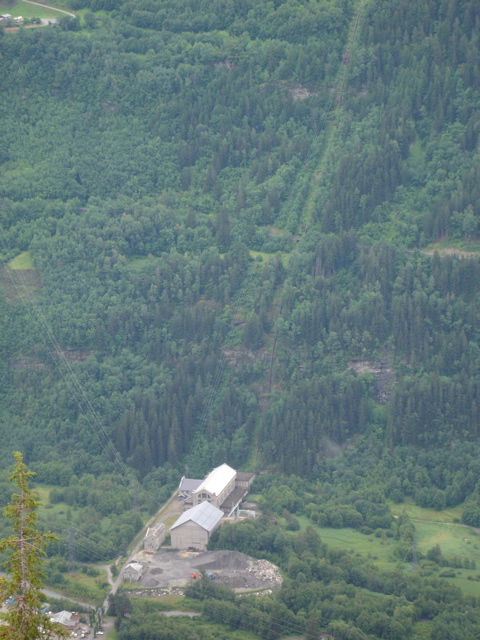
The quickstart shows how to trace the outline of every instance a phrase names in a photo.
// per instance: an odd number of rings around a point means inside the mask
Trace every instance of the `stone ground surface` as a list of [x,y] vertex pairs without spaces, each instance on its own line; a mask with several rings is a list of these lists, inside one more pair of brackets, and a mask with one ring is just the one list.
[[139,582],[139,586],[159,589],[168,587],[178,588],[186,586],[189,582],[191,574],[199,573],[201,567],[214,576],[216,583],[236,590],[272,588],[281,584],[282,580],[277,567],[268,561],[256,559],[236,551],[213,551],[201,552],[173,551],[162,549],[151,555],[140,551],[135,558],[148,568]]

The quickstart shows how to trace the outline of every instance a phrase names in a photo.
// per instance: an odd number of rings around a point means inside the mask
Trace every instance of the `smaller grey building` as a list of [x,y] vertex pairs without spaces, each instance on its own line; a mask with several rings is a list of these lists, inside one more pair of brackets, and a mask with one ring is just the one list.
[[156,551],[163,543],[165,539],[165,525],[161,523],[154,526],[148,528],[144,539],[144,551]]
[[181,549],[193,549],[201,551],[205,550],[211,535],[219,525],[224,513],[209,502],[203,502],[184,512],[172,526],[170,529],[171,535],[171,544],[172,548]]
[[181,480],[179,487],[179,499],[183,500],[185,504],[192,504],[192,493],[202,484],[203,480],[186,478],[185,479],[185,475]]
[[123,574],[123,580],[132,580],[139,581],[145,570],[145,567],[141,564],[136,562],[132,562],[125,567]]

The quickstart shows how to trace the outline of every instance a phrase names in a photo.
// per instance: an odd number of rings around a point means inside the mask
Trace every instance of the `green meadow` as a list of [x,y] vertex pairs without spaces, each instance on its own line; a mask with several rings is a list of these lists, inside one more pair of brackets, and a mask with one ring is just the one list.
[[[480,533],[453,520],[459,520],[462,510],[461,506],[441,511],[421,508],[412,501],[401,504],[391,505],[392,514],[397,517],[403,512],[408,514],[415,527],[417,548],[420,560],[418,570],[425,574],[444,578],[459,587],[466,594],[480,597]],[[399,561],[394,553],[399,541],[384,535],[379,537],[374,533],[365,535],[354,529],[336,529],[328,527],[320,527],[311,523],[306,516],[296,516],[303,530],[308,526],[313,526],[320,536],[323,542],[332,548],[344,549],[373,561],[380,569],[391,570],[400,565],[408,572],[415,570],[412,564]],[[420,559],[438,544],[444,558],[448,561],[463,562],[467,559],[475,562],[476,568],[472,569],[445,567],[438,567]]]
[[390,510],[394,516],[398,516],[404,513],[408,515],[411,519],[419,519],[423,521],[434,521],[451,523],[460,521],[463,509],[463,505],[439,511],[433,509],[423,508],[416,505],[412,499],[408,498],[402,503],[390,503]]
[[21,253],[8,263],[8,267],[13,270],[25,270],[34,268],[32,258],[30,252],[26,251]]
[[330,547],[337,549],[345,549],[370,559],[381,568],[388,569],[393,569],[398,562],[393,553],[397,545],[397,541],[392,538],[384,537],[385,538],[377,537],[373,534],[366,535],[355,529],[348,528],[336,529],[329,527],[320,527],[311,523],[309,519],[305,516],[298,516],[302,531],[308,526],[313,526],[320,536],[322,541]]
[[13,0],[13,2],[7,2],[0,0],[0,14],[8,13],[13,17],[34,18],[32,17],[45,18],[60,18],[65,14],[58,11],[54,8],[48,8],[57,3],[48,3],[49,7],[34,4],[30,4],[21,0]]

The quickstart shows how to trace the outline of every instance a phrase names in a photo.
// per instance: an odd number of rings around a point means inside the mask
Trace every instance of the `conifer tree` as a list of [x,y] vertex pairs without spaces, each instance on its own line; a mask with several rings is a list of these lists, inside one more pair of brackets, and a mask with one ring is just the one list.
[[0,625],[0,638],[11,640],[33,640],[51,638],[54,633],[58,639],[67,637],[67,630],[60,625],[51,621],[47,614],[42,613],[42,581],[43,575],[41,568],[47,542],[55,538],[53,534],[40,532],[37,528],[37,516],[36,512],[39,502],[35,494],[29,488],[27,480],[36,474],[27,470],[21,453],[15,451],[16,467],[9,479],[19,488],[19,493],[12,495],[11,502],[4,508],[4,516],[11,521],[14,532],[11,536],[0,541],[0,551],[6,551],[10,556],[4,564],[7,576],[0,578],[0,600],[14,599],[7,612],[0,615],[0,619],[4,624]]

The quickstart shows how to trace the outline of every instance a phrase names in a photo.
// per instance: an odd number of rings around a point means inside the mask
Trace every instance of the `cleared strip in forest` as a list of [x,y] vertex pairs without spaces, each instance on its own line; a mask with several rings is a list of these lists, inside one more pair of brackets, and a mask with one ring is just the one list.
[[36,269],[15,269],[5,266],[0,271],[0,282],[3,287],[7,300],[14,301],[18,299],[25,303],[29,295],[25,294],[25,289],[20,289],[20,286],[26,288],[33,294],[39,291],[42,285],[41,281],[40,274]]
[[310,180],[310,190],[305,203],[304,214],[301,227],[307,228],[311,219],[315,205],[315,197],[319,190],[322,186],[328,161],[332,155],[332,147],[341,105],[343,101],[343,95],[348,75],[348,71],[355,44],[356,36],[360,22],[362,13],[367,0],[361,0],[354,19],[350,28],[348,41],[346,52],[348,56],[348,60],[343,65],[337,77],[337,81],[332,92],[332,99],[337,103],[338,107],[334,114],[333,120],[326,128],[327,135],[321,159],[318,165],[314,171],[313,179]]
[[[309,152],[285,201],[282,206],[278,217],[280,226],[293,232],[297,231],[306,232],[307,228],[307,221],[310,216],[304,216],[300,224],[290,219],[290,214],[292,207],[297,199],[302,197],[302,191],[308,189],[308,194],[304,196],[305,202],[303,209],[308,212],[311,200],[313,202],[312,176],[323,175],[324,167],[329,156],[328,149],[335,130],[335,117],[332,125],[327,126],[327,119],[334,110],[334,104],[342,101],[347,75],[348,63],[342,65],[337,75],[334,86],[330,91],[330,98],[319,124],[318,131],[311,144]],[[350,27],[345,51],[347,51],[350,59],[354,47],[356,35],[363,10],[367,0],[361,0]],[[327,136],[325,141],[325,132]]]

